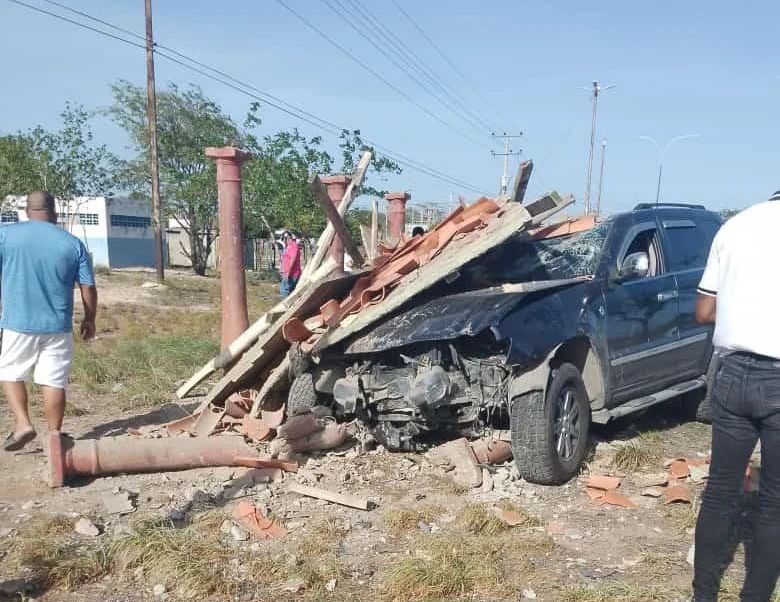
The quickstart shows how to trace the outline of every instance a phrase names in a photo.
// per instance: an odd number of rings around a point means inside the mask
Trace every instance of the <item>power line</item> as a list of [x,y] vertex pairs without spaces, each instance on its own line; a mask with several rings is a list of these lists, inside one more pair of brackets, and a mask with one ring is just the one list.
[[[476,124],[478,130],[484,134],[483,130],[489,131],[493,129],[479,114],[468,107],[462,102],[457,91],[441,77],[416,53],[404,43],[398,44],[388,33],[388,28],[381,23],[360,0],[346,0],[359,14],[366,25],[384,41],[384,46],[400,58],[408,65],[439,90],[452,104],[456,105],[461,112],[468,118],[469,123]],[[341,0],[335,0],[349,14],[350,10],[343,5]],[[360,35],[366,37],[361,29]],[[375,40],[369,40],[373,45]],[[355,17],[350,13],[351,18]]]
[[351,59],[402,97],[409,102],[446,127],[458,133],[462,136],[474,143],[489,149],[488,145],[478,141],[471,136],[438,115],[416,100],[397,86],[391,82],[343,46],[329,36],[300,13],[291,7],[283,0],[277,0],[277,2],[312,30]]
[[[388,60],[392,63],[408,77],[444,107],[477,131],[481,131],[480,125],[466,114],[458,111],[448,99],[440,97],[438,93],[431,89],[428,84],[420,80],[417,76],[413,74],[383,47],[380,47],[377,41],[370,36],[366,34],[349,12],[341,3],[336,0],[340,8],[333,5],[330,0],[322,0],[331,10],[343,20],[359,35],[367,41]],[[417,66],[412,63],[412,68],[416,70],[424,77],[426,76]],[[391,52],[403,59],[405,58],[391,47]]]
[[[173,63],[250,97],[304,122],[335,135],[339,135],[349,129],[328,121],[278,98],[279,103],[286,105],[289,109],[249,91],[245,88],[255,89],[261,94],[269,98],[277,98],[218,70],[166,46],[155,44],[156,48],[166,50],[185,59],[180,60],[159,50],[154,50],[158,55]],[[381,152],[389,158],[409,168],[449,184],[477,193],[482,193],[483,189],[456,178],[368,139],[362,138],[365,143]],[[145,45],[137,43],[50,11],[29,4],[20,0],[7,0],[10,2],[65,22],[138,48],[145,49]],[[131,36],[138,38],[146,39],[138,34],[51,0],[42,0]],[[191,65],[184,61],[188,61],[203,68]],[[205,69],[214,72],[209,74]],[[221,77],[212,74],[218,73]]]
[[397,0],[391,0],[395,6],[413,26],[427,42],[440,56],[450,67],[453,71],[459,75],[477,97],[497,109],[495,104],[479,92],[477,87],[473,85],[470,79],[446,54],[434,41],[406,10],[401,6]]

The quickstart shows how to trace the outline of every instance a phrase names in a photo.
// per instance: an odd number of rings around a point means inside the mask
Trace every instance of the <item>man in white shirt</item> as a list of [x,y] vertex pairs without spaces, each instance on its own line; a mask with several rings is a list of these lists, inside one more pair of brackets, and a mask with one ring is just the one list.
[[713,241],[706,268],[698,289],[696,316],[699,323],[715,323],[714,344],[720,357],[711,395],[713,425],[710,475],[703,499],[696,530],[694,581],[694,602],[713,602],[717,600],[722,574],[730,559],[746,468],[757,441],[761,440],[761,464],[759,507],[755,518],[752,548],[746,556],[746,574],[740,602],[769,602],[780,572],[780,279],[776,263],[780,255],[780,194],[778,190],[769,200],[742,211],[722,226]]

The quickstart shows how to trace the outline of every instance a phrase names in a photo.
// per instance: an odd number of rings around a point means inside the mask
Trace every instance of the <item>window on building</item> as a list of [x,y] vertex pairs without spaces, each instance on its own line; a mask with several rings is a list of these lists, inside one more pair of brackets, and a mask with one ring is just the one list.
[[110,218],[111,226],[114,227],[137,228],[149,228],[151,225],[151,218],[149,217],[125,215],[113,214]]
[[98,213],[74,213],[62,212],[58,213],[57,220],[59,224],[65,224],[69,225],[73,224],[78,220],[79,225],[99,225]]
[[17,211],[5,211],[0,214],[0,223],[15,223],[19,221],[19,217]]

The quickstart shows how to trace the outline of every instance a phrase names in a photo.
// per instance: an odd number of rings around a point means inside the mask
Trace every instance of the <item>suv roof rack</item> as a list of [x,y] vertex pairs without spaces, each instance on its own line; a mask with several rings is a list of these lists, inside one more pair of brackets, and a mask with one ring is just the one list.
[[706,210],[705,206],[698,204],[674,203],[638,203],[634,208],[634,210],[643,210],[652,209],[660,207],[686,208],[689,209]]

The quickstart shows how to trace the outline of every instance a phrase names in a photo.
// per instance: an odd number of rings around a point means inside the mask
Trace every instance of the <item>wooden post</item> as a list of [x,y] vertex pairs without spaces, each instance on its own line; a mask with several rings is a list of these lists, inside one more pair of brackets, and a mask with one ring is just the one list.
[[160,193],[156,112],[156,101],[154,55],[154,49],[151,0],[145,0],[146,40],[147,94],[147,119],[149,131],[151,183],[152,211],[151,215],[154,232],[154,254],[157,280],[161,282],[164,280],[164,259],[161,220]]
[[331,225],[343,243],[344,248],[353,260],[353,264],[355,268],[359,268],[363,266],[364,261],[347,228],[345,223],[336,207],[333,204],[324,185],[317,174],[313,174],[309,179],[309,186],[313,194],[315,199],[325,212]]

